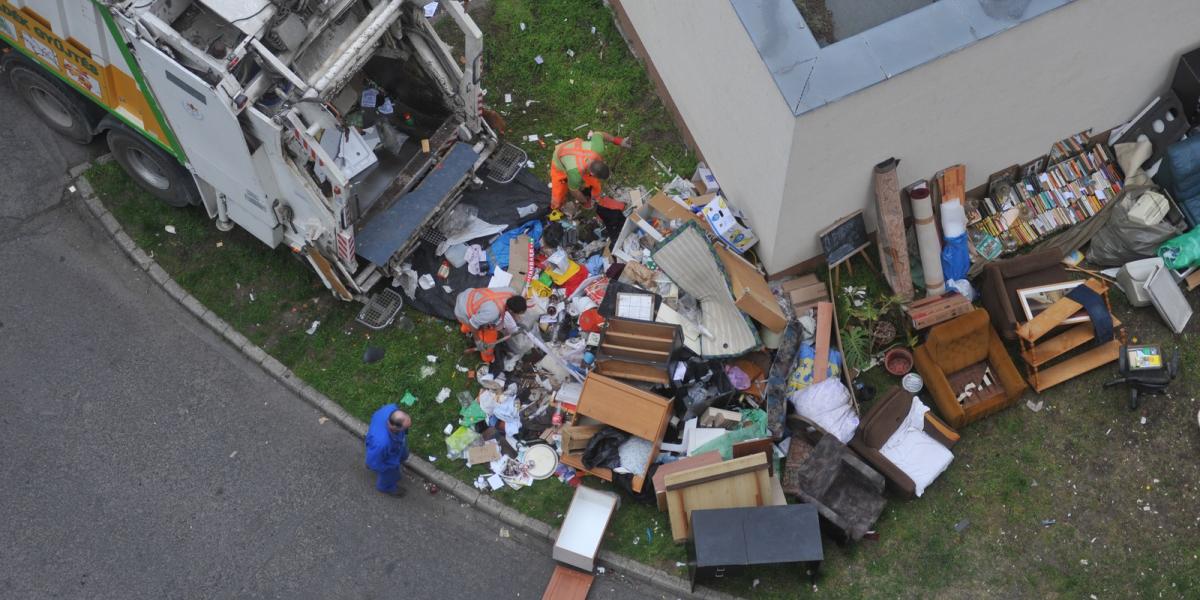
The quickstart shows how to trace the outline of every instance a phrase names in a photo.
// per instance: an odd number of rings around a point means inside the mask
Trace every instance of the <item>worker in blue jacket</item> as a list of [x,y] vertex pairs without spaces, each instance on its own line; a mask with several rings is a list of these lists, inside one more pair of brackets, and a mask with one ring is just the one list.
[[402,477],[402,466],[409,456],[406,439],[406,432],[411,426],[411,417],[406,413],[398,409],[395,404],[387,404],[376,411],[372,416],[365,440],[365,465],[377,473],[377,491],[399,497],[404,496],[404,489],[398,485]]

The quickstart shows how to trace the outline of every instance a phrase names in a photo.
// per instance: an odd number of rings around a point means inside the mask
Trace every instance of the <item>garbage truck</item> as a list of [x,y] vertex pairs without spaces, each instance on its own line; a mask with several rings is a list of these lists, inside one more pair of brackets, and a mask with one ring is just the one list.
[[399,276],[404,258],[453,208],[467,186],[481,181],[478,177],[511,178],[526,160],[513,145],[502,145],[482,114],[482,34],[457,0],[437,3],[463,34],[463,47],[456,53],[439,37],[418,0],[0,0],[0,67],[16,91],[52,129],[81,144],[103,135],[114,158],[140,186],[171,206],[200,205],[222,231],[238,225],[271,248],[283,244],[309,265],[336,298],[365,301],[381,279]]

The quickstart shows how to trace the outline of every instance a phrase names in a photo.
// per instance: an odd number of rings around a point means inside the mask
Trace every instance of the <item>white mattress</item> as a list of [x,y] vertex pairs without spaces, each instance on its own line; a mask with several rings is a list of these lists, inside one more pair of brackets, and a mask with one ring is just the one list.
[[953,458],[951,451],[927,434],[924,430],[924,414],[930,410],[917,397],[913,397],[911,409],[905,420],[896,431],[880,449],[881,454],[912,479],[915,485],[915,496],[920,497],[928,485],[947,469]]

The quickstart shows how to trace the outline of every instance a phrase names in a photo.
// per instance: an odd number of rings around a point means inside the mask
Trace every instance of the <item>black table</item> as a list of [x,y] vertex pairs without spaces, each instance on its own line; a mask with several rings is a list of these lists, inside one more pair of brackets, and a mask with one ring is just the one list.
[[824,556],[817,508],[809,504],[794,505],[706,510],[695,510],[691,514],[693,540],[688,543],[688,573],[693,592],[698,577],[723,577],[734,572],[741,566],[788,563],[807,563],[811,570],[811,581],[815,583],[816,573]]

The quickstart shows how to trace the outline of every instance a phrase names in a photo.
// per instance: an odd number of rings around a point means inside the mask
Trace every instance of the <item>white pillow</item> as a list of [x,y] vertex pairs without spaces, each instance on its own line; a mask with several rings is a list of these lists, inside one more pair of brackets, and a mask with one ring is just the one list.
[[930,410],[914,395],[909,414],[889,439],[880,449],[881,454],[912,479],[915,485],[915,495],[919,498],[923,493],[925,488],[946,470],[954,458],[952,452],[924,431],[925,414]]
[[852,439],[859,424],[859,417],[854,411],[849,393],[841,381],[835,378],[828,378],[821,382],[789,394],[789,400],[794,406],[796,413],[810,420],[835,437],[843,443],[847,443]]

